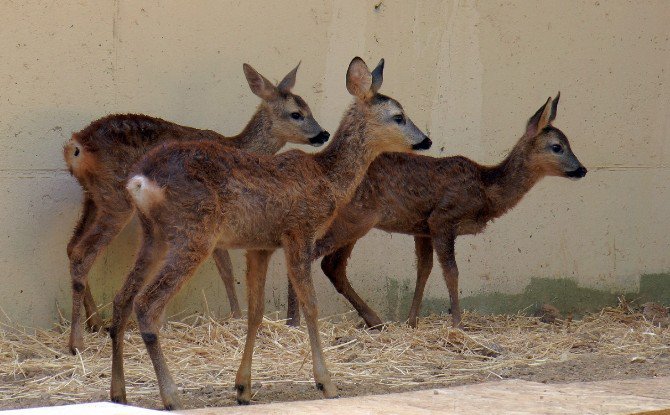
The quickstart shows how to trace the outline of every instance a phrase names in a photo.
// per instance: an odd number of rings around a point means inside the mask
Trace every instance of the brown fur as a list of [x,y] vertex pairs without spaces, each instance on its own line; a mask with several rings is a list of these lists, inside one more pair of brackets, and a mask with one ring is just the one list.
[[[133,300],[140,330],[155,368],[164,405],[168,409],[180,407],[174,382],[169,373],[158,342],[159,319],[167,303],[216,247],[247,249],[247,287],[249,310],[248,331],[242,360],[236,379],[237,398],[239,403],[248,403],[251,397],[251,362],[256,335],[263,316],[265,276],[271,253],[278,248],[284,249],[290,278],[306,318],[312,352],[314,376],[318,388],[328,397],[337,397],[337,389],[330,379],[323,356],[317,322],[317,303],[310,272],[313,243],[319,231],[348,200],[372,161],[382,149],[376,143],[378,136],[375,131],[383,125],[396,125],[385,141],[390,148],[408,151],[418,143],[429,143],[429,139],[407,120],[402,125],[394,123],[393,116],[399,116],[402,107],[394,101],[378,102],[369,93],[372,83],[356,82],[357,98],[344,116],[332,142],[322,153],[310,154],[295,150],[271,157],[250,154],[228,149],[213,141],[175,143],[152,150],[136,167],[136,176],[157,183],[150,192],[164,191],[166,200],[138,213],[143,224],[144,242],[137,263],[114,302],[114,317],[110,332],[113,339],[113,363],[111,397],[113,401],[125,402],[125,387],[123,379],[123,336]],[[356,58],[351,62],[347,79],[351,80],[352,67],[357,74],[369,72],[362,60]],[[155,276],[144,286],[144,282],[164,257]]]
[[[308,107],[302,98],[289,92],[295,81],[295,69],[284,78],[282,88],[277,88],[246,64],[244,69],[253,92],[266,97],[242,132],[235,137],[225,137],[213,131],[186,127],[157,118],[137,114],[111,115],[93,122],[81,131],[74,133],[71,140],[64,145],[64,157],[69,170],[78,180],[84,191],[82,215],[67,248],[70,265],[73,293],[72,323],[69,348],[72,353],[83,349],[83,339],[81,331],[81,306],[83,302],[87,317],[86,323],[90,329],[99,330],[102,326],[88,280],[88,273],[97,256],[122,229],[131,218],[134,210],[125,183],[132,165],[151,149],[171,141],[196,140],[214,140],[228,146],[261,154],[274,154],[288,141],[307,144],[317,135],[321,141],[328,136],[313,118]],[[228,252],[216,250],[215,257],[220,274],[228,293],[232,313],[236,317],[242,317],[234,287],[234,283]],[[291,112],[299,112],[303,118],[298,122],[290,118]]]
[[[432,268],[434,248],[437,253],[449,291],[454,325],[460,325],[461,314],[458,298],[458,273],[454,250],[455,238],[460,235],[475,234],[483,231],[487,223],[502,215],[518,203],[527,192],[543,177],[549,175],[560,176],[583,167],[571,151],[568,140],[560,131],[549,124],[556,116],[557,97],[550,108],[549,101],[529,120],[526,133],[519,141],[505,160],[496,166],[489,167],[480,165],[464,157],[433,158],[414,154],[383,154],[372,163],[364,180],[349,204],[343,208],[326,235],[315,244],[314,259],[327,254],[321,264],[322,269],[340,293],[346,297],[371,328],[382,324],[381,318],[356,294],[346,277],[346,262],[357,240],[373,228],[414,236],[417,259],[417,278],[415,292],[409,315],[409,324],[415,327],[423,295],[424,288]],[[289,323],[297,324],[299,317],[297,307],[290,307],[288,315]],[[552,153],[551,145],[562,145],[563,154]],[[289,286],[289,304],[293,303],[293,294]]]

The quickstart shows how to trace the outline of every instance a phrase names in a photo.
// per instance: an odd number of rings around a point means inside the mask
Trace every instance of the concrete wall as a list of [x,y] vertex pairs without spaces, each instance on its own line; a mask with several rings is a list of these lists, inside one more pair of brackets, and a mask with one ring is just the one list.
[[[51,1],[2,2],[0,6],[0,197],[0,305],[8,318],[24,324],[49,326],[60,310],[69,317],[71,296],[65,246],[80,210],[81,191],[64,166],[60,148],[69,135],[92,120],[111,112],[144,112],[188,125],[234,134],[243,127],[258,102],[245,83],[240,63],[249,62],[270,79],[279,79],[301,59],[296,89],[310,104],[320,124],[333,131],[350,98],[343,83],[348,60],[358,54],[372,64],[386,57],[384,92],[400,100],[416,123],[436,141],[429,153],[435,156],[463,154],[485,164],[500,161],[522,133],[527,118],[552,94],[563,93],[556,124],[571,138],[573,149],[590,171],[585,180],[545,179],[517,207],[478,236],[460,238],[457,248],[465,304],[487,311],[523,307],[540,298],[565,302],[565,307],[575,307],[574,298],[586,305],[613,300],[613,293],[646,291],[657,294],[668,285],[670,265],[670,160],[668,103],[670,99],[669,3],[665,1],[399,1],[257,1],[139,2],[118,0],[105,2]],[[415,276],[412,238],[375,231],[358,244],[349,268],[352,283],[386,316],[404,316]],[[90,277],[99,302],[108,304],[129,268],[137,245],[136,226],[133,222],[98,261]],[[210,260],[175,299],[171,312],[202,310],[205,298],[211,312],[227,314],[226,296]],[[282,254],[274,257],[266,291],[269,310],[284,310],[286,282]],[[324,315],[349,310],[315,266],[314,277]],[[438,268],[427,286],[427,311],[444,311],[446,290]],[[234,253],[236,277],[243,281],[242,254]]]

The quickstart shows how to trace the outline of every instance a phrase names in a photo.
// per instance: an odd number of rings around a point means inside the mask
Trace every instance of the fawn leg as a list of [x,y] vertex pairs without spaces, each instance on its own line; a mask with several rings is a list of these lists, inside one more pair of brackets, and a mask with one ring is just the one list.
[[178,409],[182,407],[178,394],[178,389],[171,375],[167,365],[160,345],[158,333],[161,326],[161,317],[166,305],[186,281],[191,278],[199,265],[210,255],[214,245],[213,241],[200,239],[195,240],[186,234],[170,236],[167,245],[166,258],[155,278],[142,288],[135,300],[134,305],[139,329],[156,373],[160,392],[164,407],[168,410]]
[[454,327],[460,327],[461,323],[461,312],[459,304],[458,279],[458,270],[455,258],[455,252],[454,248],[455,242],[455,237],[453,233],[434,235],[433,240],[439,261],[441,265],[449,293],[451,305],[452,323]]
[[110,327],[109,332],[112,342],[112,370],[110,396],[112,402],[127,404],[126,397],[123,358],[124,335],[132,309],[134,298],[142,287],[147,277],[155,271],[161,260],[165,250],[162,242],[152,230],[150,225],[143,215],[139,212],[143,241],[134,266],[121,289],[114,298],[112,323]]
[[287,304],[287,325],[290,326],[296,327],[300,325],[300,312],[299,305],[295,291],[292,284],[290,279],[288,283]]
[[337,388],[331,380],[324,360],[320,336],[318,329],[318,312],[316,295],[311,277],[311,251],[311,247],[308,242],[296,235],[287,235],[282,238],[282,246],[285,252],[288,271],[288,275],[294,288],[304,315],[309,335],[313,362],[313,370],[316,386],[326,398],[334,398],[338,396]]
[[88,281],[88,273],[98,255],[120,231],[126,224],[130,218],[132,210],[121,212],[113,212],[99,211],[88,229],[82,236],[79,242],[72,249],[70,257],[70,268],[72,283],[73,297],[71,331],[68,346],[72,353],[76,354],[77,350],[83,350],[83,338],[81,330],[81,310]]
[[97,207],[93,199],[85,191],[82,206],[82,213],[73,231],[73,234],[67,246],[67,252],[68,258],[70,257],[74,248],[81,239],[82,236],[90,226],[97,213]]
[[383,325],[382,321],[379,317],[356,292],[350,284],[346,272],[347,261],[350,256],[355,245],[355,241],[340,248],[333,253],[324,257],[321,263],[321,267],[323,271],[340,294],[346,298],[357,311],[359,315],[363,318],[366,324],[370,328],[379,327]]
[[415,236],[415,250],[417,258],[417,276],[416,285],[410,310],[408,320],[408,325],[415,328],[417,324],[417,320],[420,310],[424,292],[425,286],[432,270],[433,262],[433,248],[432,241],[430,237]]
[[254,346],[257,333],[259,327],[262,322],[264,310],[264,290],[268,264],[273,251],[269,250],[251,250],[246,253],[247,263],[247,272],[246,276],[248,304],[248,328],[242,360],[236,376],[235,385],[237,393],[237,400],[238,404],[249,404],[251,397],[251,368]]
[[213,257],[220,276],[224,284],[227,294],[232,315],[232,317],[237,319],[242,317],[241,311],[235,289],[235,282],[233,276],[231,259],[227,250],[219,248],[215,248],[213,252]]
[[90,285],[90,281],[86,285],[84,293],[83,302],[85,313],[87,317],[85,321],[87,327],[90,332],[98,332],[103,329],[103,324],[102,319],[99,314],[97,306],[91,292]]
[[[67,246],[67,253],[69,259],[74,248],[80,241],[83,235],[90,227],[97,213],[97,207],[93,199],[85,191],[81,216],[73,232],[73,234]],[[103,327],[102,320],[98,313],[97,307],[91,293],[90,284],[86,284],[83,302],[86,314],[86,325],[89,330],[93,332],[99,331]]]

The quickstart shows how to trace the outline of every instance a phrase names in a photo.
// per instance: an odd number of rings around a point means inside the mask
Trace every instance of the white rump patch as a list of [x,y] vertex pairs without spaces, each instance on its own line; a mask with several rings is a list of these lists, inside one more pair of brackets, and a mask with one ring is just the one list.
[[164,194],[163,189],[143,175],[134,175],[128,182],[126,187],[138,208],[145,212],[155,203],[160,202],[164,199]]

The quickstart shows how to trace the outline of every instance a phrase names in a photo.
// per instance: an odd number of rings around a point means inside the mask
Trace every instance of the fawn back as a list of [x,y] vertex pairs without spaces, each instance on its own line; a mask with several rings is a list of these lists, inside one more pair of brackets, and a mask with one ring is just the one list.
[[[240,134],[232,137],[225,137],[212,131],[186,127],[153,117],[132,114],[108,116],[92,123],[80,132],[76,132],[64,148],[64,156],[69,169],[84,189],[82,214],[67,247],[73,291],[72,326],[69,347],[72,354],[83,347],[83,338],[81,332],[80,310],[83,302],[87,317],[87,325],[94,330],[100,329],[102,325],[90,288],[87,275],[97,256],[121,230],[130,219],[134,209],[125,187],[125,182],[132,165],[151,149],[172,141],[182,141],[186,139],[204,141],[214,141],[230,147],[265,154],[273,154],[288,142],[319,146],[327,140],[329,135],[314,119],[308,106],[302,98],[292,93],[298,67],[294,69],[276,86],[245,63],[243,68],[251,90],[262,100],[251,120]],[[223,251],[216,251],[215,256],[216,263],[227,290],[233,315],[241,315],[235,294],[229,255]]]
[[[158,341],[159,318],[165,306],[214,248],[247,248],[247,280],[249,308],[249,327],[242,361],[236,380],[239,403],[248,403],[251,396],[251,361],[256,333],[263,316],[265,274],[272,250],[282,247],[286,256],[289,278],[294,285],[306,317],[312,352],[315,382],[326,398],[338,395],[326,368],[318,330],[316,299],[310,273],[311,252],[314,240],[326,229],[337,209],[347,203],[372,160],[384,151],[407,151],[429,147],[431,142],[409,119],[398,102],[377,92],[382,82],[383,60],[372,73],[359,57],[350,63],[347,73],[347,89],[356,99],[344,116],[330,145],[319,154],[309,154],[296,150],[271,157],[238,152],[211,141],[178,142],[154,149],[136,166],[136,173],[128,182],[128,189],[140,212],[144,230],[144,244],[135,266],[114,303],[115,323],[110,331],[113,341],[112,400],[125,402],[122,361],[123,328],[133,299],[140,329],[158,377],[161,395],[166,408],[180,407],[176,386],[170,375]],[[138,292],[148,274],[165,257],[155,277]]]
[[[560,93],[553,101],[549,99],[528,121],[525,132],[506,158],[496,166],[482,166],[464,157],[434,158],[411,154],[384,154],[374,161],[352,200],[340,213],[324,237],[316,243],[314,258],[327,254],[321,264],[324,271],[342,294],[346,296],[371,328],[382,323],[376,314],[355,292],[348,282],[346,275],[346,263],[356,241],[373,228],[414,235],[417,258],[417,284],[408,324],[415,325],[424,287],[432,267],[433,248],[437,251],[450,294],[452,314],[456,325],[460,323],[457,282],[458,272],[455,259],[454,242],[458,235],[481,233],[489,221],[500,216],[517,204],[533,185],[545,176],[559,176],[574,179],[583,178],[587,171],[575,156],[565,135],[553,125],[559,100]],[[289,322],[295,324],[298,320],[297,308],[289,307]],[[293,296],[289,288],[289,306],[294,305]]]

